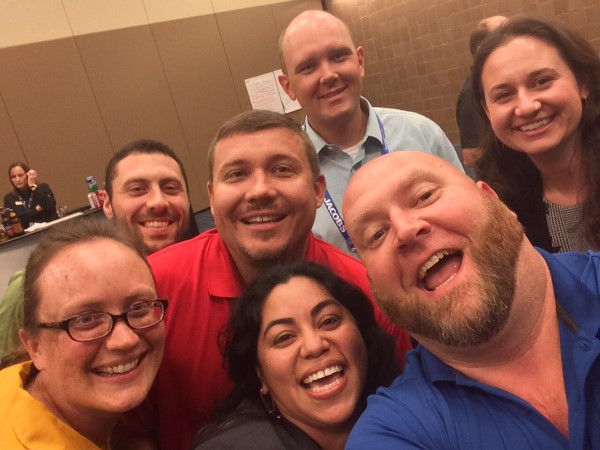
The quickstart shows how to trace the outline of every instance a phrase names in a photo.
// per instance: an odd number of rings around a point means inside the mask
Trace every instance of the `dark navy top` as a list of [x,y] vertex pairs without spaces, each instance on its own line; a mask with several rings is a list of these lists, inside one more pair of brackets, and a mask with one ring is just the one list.
[[564,253],[552,255],[539,249],[549,267],[559,308],[561,349],[566,392],[569,408],[569,423],[570,439],[565,438],[557,428],[527,402],[505,391],[473,380],[455,371],[421,346],[409,353],[406,371],[388,388],[381,388],[369,399],[367,408],[352,431],[346,447],[347,450],[424,449],[486,450],[505,449],[509,450],[600,449],[600,291],[599,287],[600,265],[600,253]]

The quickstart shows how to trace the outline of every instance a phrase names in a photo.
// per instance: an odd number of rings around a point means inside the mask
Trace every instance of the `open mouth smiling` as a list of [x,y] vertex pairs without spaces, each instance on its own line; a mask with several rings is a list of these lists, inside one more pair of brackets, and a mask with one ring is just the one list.
[[158,228],[165,227],[171,224],[173,222],[172,221],[165,219],[153,219],[155,220],[150,220],[142,222],[142,226],[150,228]]
[[320,98],[324,99],[328,99],[336,96],[343,92],[346,88],[344,86],[333,91],[320,95]]
[[318,371],[304,378],[300,384],[303,388],[316,393],[328,390],[339,384],[345,372],[344,366],[338,365],[334,365],[332,366]]
[[428,291],[434,291],[442,286],[455,277],[462,264],[463,255],[461,251],[453,250],[441,250],[433,255],[419,268],[418,275],[418,285]]
[[93,372],[98,375],[106,377],[111,377],[125,374],[135,369],[138,365],[140,361],[140,358],[136,358],[136,359],[127,363],[113,366],[109,366],[93,369]]
[[282,215],[272,215],[268,216],[259,216],[247,218],[241,220],[243,224],[250,225],[257,225],[280,222],[286,216]]
[[531,131],[535,130],[546,125],[547,125],[552,122],[553,118],[544,118],[544,119],[526,124],[518,127],[519,130],[524,132]]

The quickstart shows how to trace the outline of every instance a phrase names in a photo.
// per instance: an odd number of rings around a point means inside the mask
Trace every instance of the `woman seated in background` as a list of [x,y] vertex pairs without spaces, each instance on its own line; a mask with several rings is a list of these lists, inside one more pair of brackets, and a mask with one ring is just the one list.
[[20,220],[24,228],[28,228],[33,222],[47,222],[58,219],[56,208],[56,201],[53,193],[48,184],[42,183],[37,185],[37,171],[29,169],[26,163],[16,162],[10,165],[8,171],[9,178],[14,190],[4,196],[4,207],[14,210],[17,216]]
[[260,277],[244,294],[232,315],[227,333],[225,357],[229,374],[236,385],[225,404],[222,417],[214,424],[202,430],[196,438],[196,449],[242,449],[246,450],[295,449],[343,449],[351,428],[366,405],[366,397],[381,385],[388,385],[398,374],[393,340],[376,325],[370,301],[360,290],[340,279],[327,268],[303,261],[273,268]]
[[24,284],[24,326],[18,335],[31,360],[5,368],[0,373],[0,447],[8,449],[64,449],[93,450],[110,448],[109,437],[121,414],[139,405],[147,396],[161,362],[164,342],[164,326],[162,322],[167,302],[157,298],[154,283],[141,246],[124,231],[118,230],[111,222],[77,219],[48,231],[30,257],[26,269]]
[[533,244],[554,252],[600,250],[600,60],[595,50],[585,39],[560,24],[544,19],[528,17],[511,18],[488,36],[478,49],[473,66],[474,95],[481,114],[487,116],[483,146],[485,151],[476,166],[479,178],[493,187],[505,203],[516,212]]

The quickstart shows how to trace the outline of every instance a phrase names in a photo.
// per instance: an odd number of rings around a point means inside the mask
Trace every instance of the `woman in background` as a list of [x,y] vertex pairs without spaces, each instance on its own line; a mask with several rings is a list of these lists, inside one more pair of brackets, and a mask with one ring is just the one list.
[[488,118],[485,125],[484,154],[477,162],[478,177],[493,187],[505,203],[516,212],[533,244],[554,252],[600,250],[600,60],[596,52],[586,40],[562,25],[549,20],[529,17],[518,17],[511,19],[488,36],[478,49],[473,66],[474,96],[482,114]]
[[207,449],[273,450],[277,449],[332,450],[343,449],[351,428],[366,405],[366,397],[381,385],[388,385],[398,373],[393,340],[376,325],[370,301],[360,290],[340,279],[327,268],[303,261],[283,266],[276,266],[258,279],[241,298],[229,324],[225,354],[229,374],[236,384],[225,405],[220,420],[202,431],[196,438],[196,450]]
[[4,207],[14,210],[17,216],[20,220],[24,228],[28,228],[33,222],[47,222],[58,219],[56,208],[56,201],[53,193],[48,184],[42,183],[37,185],[37,172],[29,168],[27,164],[20,162],[15,162],[10,165],[8,171],[9,178],[14,190],[4,196]]

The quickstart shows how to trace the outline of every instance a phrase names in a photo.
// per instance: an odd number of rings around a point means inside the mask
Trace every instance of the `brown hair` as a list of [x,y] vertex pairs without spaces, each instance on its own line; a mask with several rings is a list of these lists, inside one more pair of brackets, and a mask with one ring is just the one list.
[[585,86],[590,92],[584,103],[582,116],[579,125],[581,136],[581,155],[587,192],[587,197],[583,203],[583,223],[587,239],[593,244],[595,248],[600,248],[600,159],[600,59],[592,46],[581,36],[570,30],[562,24],[548,19],[525,16],[510,19],[492,32],[481,44],[477,51],[472,71],[474,100],[480,114],[483,118],[483,137],[481,145],[484,149],[484,154],[476,163],[476,169],[480,178],[488,183],[498,192],[499,196],[517,212],[531,209],[531,202],[541,202],[543,192],[541,175],[527,155],[507,147],[495,137],[493,130],[484,110],[485,98],[483,91],[482,76],[483,67],[491,54],[499,47],[519,36],[526,36],[541,40],[556,49],[575,76],[579,86]]
[[279,113],[265,110],[253,110],[241,113],[227,121],[220,127],[209,148],[208,153],[208,178],[209,182],[213,181],[214,160],[215,148],[220,141],[226,138],[237,135],[251,134],[265,130],[282,128],[290,131],[301,139],[310,167],[314,181],[320,173],[319,162],[315,148],[310,139],[299,124],[290,117]]
[[12,181],[11,176],[11,172],[13,168],[18,167],[22,168],[26,174],[30,170],[29,166],[26,163],[20,162],[14,162],[10,164],[8,168],[8,172],[9,180],[15,191],[16,193],[17,189]]
[[169,146],[161,142],[150,139],[139,139],[128,144],[115,153],[107,165],[105,175],[105,189],[110,200],[112,197],[112,188],[113,182],[116,177],[118,163],[132,154],[161,154],[171,158],[178,164],[180,171],[185,183],[186,192],[189,192],[187,176],[181,160]]
[[24,329],[33,334],[37,331],[37,313],[40,301],[40,292],[38,284],[38,280],[46,268],[57,255],[64,249],[74,244],[93,241],[99,239],[109,239],[120,243],[134,251],[142,260],[146,262],[143,249],[143,244],[138,237],[118,227],[111,221],[104,219],[76,218],[52,228],[46,233],[28,259],[24,282]]

